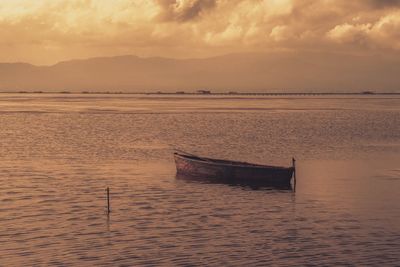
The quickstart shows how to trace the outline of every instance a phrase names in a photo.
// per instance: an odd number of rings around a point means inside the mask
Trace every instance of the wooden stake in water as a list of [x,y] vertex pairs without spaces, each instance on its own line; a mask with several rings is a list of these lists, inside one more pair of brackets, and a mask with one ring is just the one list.
[[295,158],[292,158],[293,175],[293,185],[295,191],[296,189],[296,169],[295,162],[296,162]]
[[110,207],[110,191],[108,186],[106,190],[107,194],[107,213],[109,214],[111,212]]

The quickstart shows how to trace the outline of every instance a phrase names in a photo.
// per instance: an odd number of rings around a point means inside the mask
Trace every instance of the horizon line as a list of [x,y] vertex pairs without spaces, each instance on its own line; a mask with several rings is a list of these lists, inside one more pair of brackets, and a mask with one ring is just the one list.
[[40,91],[36,90],[34,91],[0,91],[0,94],[118,94],[118,95],[122,94],[149,95],[200,95],[204,96],[211,95],[229,95],[233,96],[238,95],[271,95],[269,96],[278,95],[338,95],[396,95],[400,95],[400,92],[376,92],[372,91],[350,92],[285,92],[237,92],[233,91],[223,92],[212,92],[208,90],[198,90],[198,92],[188,92],[184,91],[170,92],[164,92],[160,91],[154,92],[134,92],[112,91],[52,91]]

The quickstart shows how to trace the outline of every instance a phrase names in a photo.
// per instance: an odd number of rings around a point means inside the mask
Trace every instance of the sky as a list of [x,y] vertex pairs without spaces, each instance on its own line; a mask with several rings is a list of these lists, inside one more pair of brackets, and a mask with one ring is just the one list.
[[31,0],[0,0],[0,62],[25,62],[41,65],[46,65],[70,59],[120,55],[135,55],[143,57],[198,58],[234,53],[287,51],[306,52],[329,52],[359,55],[368,54],[379,54],[390,57],[400,55],[400,0],[199,0]]

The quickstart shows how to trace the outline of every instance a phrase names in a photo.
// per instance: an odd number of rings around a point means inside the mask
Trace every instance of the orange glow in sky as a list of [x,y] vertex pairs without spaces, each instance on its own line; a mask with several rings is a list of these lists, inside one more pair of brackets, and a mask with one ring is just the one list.
[[37,64],[51,64],[67,59],[130,54],[147,57],[156,56],[177,58],[206,57],[231,53],[252,52],[293,51],[300,53],[307,51],[341,52],[353,54],[377,53],[390,55],[400,50],[400,0],[369,0],[359,1],[335,0],[145,0],[0,0],[0,62],[27,62]]

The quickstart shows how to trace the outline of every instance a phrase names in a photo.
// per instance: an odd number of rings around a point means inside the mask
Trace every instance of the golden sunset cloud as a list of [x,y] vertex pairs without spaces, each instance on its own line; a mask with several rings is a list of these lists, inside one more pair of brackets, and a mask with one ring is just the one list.
[[400,50],[400,0],[360,0],[356,1],[334,0],[313,1],[309,0],[146,0],[0,0],[0,62],[13,62],[20,61],[38,64],[50,64],[66,59],[129,54],[144,56],[158,56],[178,58],[203,57],[239,52],[262,52],[280,50],[309,51],[344,51],[348,53],[392,53]]

